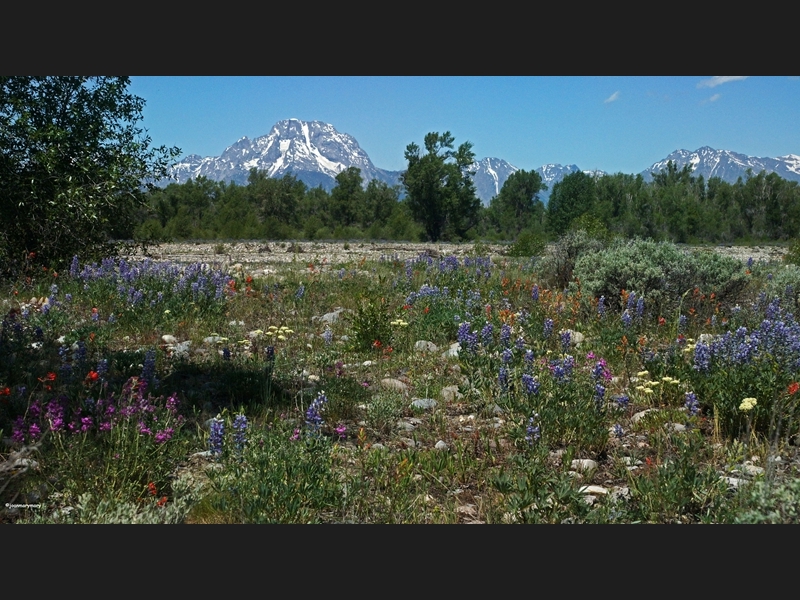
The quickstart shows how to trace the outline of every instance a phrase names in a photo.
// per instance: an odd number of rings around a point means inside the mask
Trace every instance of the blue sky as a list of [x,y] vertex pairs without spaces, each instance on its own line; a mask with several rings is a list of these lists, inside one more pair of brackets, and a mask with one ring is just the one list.
[[457,145],[469,140],[477,158],[498,157],[528,171],[549,163],[575,164],[583,170],[598,169],[611,173],[638,173],[677,149],[695,150],[703,145],[766,158],[800,153],[800,76],[584,76],[499,77],[477,76],[366,76],[362,77],[310,76],[216,77],[132,76],[130,91],[146,100],[143,123],[155,145],[179,146],[185,155],[217,156],[244,135],[252,139],[267,134],[277,121],[290,118],[331,123],[338,131],[352,135],[379,169],[404,170],[404,150],[411,141],[422,146],[425,133],[451,131]]

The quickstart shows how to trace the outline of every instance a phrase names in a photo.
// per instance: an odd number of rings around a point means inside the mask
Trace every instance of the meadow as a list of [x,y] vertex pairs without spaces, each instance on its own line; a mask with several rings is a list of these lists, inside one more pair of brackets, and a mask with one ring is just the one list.
[[217,244],[178,255],[157,247],[148,255],[86,263],[77,255],[67,271],[37,270],[0,288],[0,438],[0,521],[11,523],[467,523],[797,523],[800,503],[800,325],[797,321],[800,267],[765,250],[732,256],[643,240],[603,241],[572,232],[535,257],[510,247],[476,244],[385,247],[349,241],[318,247],[306,242],[254,242],[252,256],[243,259],[234,244]]

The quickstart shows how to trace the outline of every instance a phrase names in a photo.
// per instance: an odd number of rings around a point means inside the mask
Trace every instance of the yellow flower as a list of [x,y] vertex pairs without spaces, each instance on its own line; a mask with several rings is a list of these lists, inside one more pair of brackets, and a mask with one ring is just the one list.
[[637,377],[645,377],[649,375],[649,371],[645,370],[637,373]]
[[745,412],[749,411],[757,405],[757,399],[755,398],[750,397],[744,398],[739,406],[739,410]]
[[282,341],[285,341],[287,338],[283,335],[278,335],[277,338]]

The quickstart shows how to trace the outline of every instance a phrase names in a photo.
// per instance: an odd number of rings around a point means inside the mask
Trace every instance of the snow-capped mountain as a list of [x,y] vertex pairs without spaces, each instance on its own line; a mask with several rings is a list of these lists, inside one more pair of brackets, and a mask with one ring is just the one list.
[[481,201],[483,205],[488,205],[491,198],[497,195],[505,182],[511,174],[520,170],[503,159],[487,157],[473,163],[470,170],[474,171],[472,179],[476,189],[476,195]]
[[201,157],[195,154],[182,158],[171,171],[179,184],[202,175],[216,181],[235,182],[245,186],[251,167],[266,172],[271,177],[280,177],[290,172],[311,187],[319,185],[328,190],[334,188],[336,175],[351,166],[359,168],[365,184],[375,178],[391,185],[398,185],[400,172],[388,171],[375,167],[368,156],[353,137],[348,134],[338,132],[332,125],[318,121],[302,121],[295,118],[277,122],[268,134],[254,139],[243,137],[217,157]]
[[692,152],[683,149],[677,150],[662,160],[655,163],[641,173],[646,181],[653,181],[652,173],[666,169],[669,161],[673,161],[679,170],[687,164],[691,164],[695,176],[702,175],[706,181],[711,177],[717,177],[729,183],[735,183],[739,177],[745,178],[747,169],[751,169],[754,176],[764,170],[767,174],[774,172],[785,179],[795,181],[800,181],[800,156],[791,154],[776,158],[754,157],[726,150],[718,150],[705,146]]

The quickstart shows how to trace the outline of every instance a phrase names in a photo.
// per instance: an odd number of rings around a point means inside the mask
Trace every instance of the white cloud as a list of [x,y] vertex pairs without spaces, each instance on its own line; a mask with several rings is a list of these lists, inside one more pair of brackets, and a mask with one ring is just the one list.
[[605,100],[604,99],[604,103],[610,103],[615,101],[620,97],[620,93],[619,91],[615,91],[614,93]]
[[734,81],[745,80],[749,76],[714,76],[712,78],[700,81],[697,85],[697,88],[712,88],[722,84]]
[[714,94],[709,99],[708,98],[709,102],[714,102],[720,98],[721,96],[721,94]]

